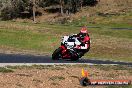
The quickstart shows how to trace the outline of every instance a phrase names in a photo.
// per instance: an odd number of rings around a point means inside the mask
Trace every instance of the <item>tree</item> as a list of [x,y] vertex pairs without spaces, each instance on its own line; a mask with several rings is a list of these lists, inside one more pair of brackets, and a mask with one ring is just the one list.
[[98,0],[84,0],[83,3],[84,6],[95,6],[98,2]]
[[62,16],[64,14],[63,10],[64,6],[64,0],[60,0],[60,4],[61,14]]
[[[41,8],[45,9],[45,7],[50,7],[51,5],[51,9],[56,9],[56,8],[61,10],[58,11],[62,14],[60,15],[64,15],[64,13],[68,13],[68,14],[72,13],[76,13],[78,11],[84,6],[92,6],[96,5],[97,1],[98,0],[0,0],[0,17],[2,17],[2,19],[8,20],[16,18],[21,17],[21,18],[28,17],[33,17],[33,21],[36,22],[36,19],[35,18],[37,14],[38,13],[37,8],[41,7]],[[25,15],[24,11],[25,12],[27,12],[29,13],[26,13],[26,16]],[[28,16],[27,15],[28,14]]]
[[83,1],[85,0],[80,0],[79,3],[80,1],[80,6],[82,10],[83,5]]
[[3,8],[1,10],[1,15],[2,19],[8,20],[9,19],[15,18],[21,16],[19,15],[20,11],[24,8],[22,8],[23,2],[20,0],[8,0],[4,1],[7,2],[3,4]]
[[35,0],[33,0],[33,8],[32,6],[33,14],[33,20],[35,24],[36,22],[35,14],[36,10],[36,5]]
[[72,0],[66,0],[66,6],[67,14],[69,15],[71,13],[72,7]]

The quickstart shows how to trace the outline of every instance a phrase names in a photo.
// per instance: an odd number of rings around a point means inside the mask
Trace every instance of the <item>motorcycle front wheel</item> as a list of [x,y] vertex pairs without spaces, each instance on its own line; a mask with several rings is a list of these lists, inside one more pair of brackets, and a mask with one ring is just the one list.
[[61,53],[62,49],[60,47],[54,51],[52,55],[52,60],[57,60],[61,57]]

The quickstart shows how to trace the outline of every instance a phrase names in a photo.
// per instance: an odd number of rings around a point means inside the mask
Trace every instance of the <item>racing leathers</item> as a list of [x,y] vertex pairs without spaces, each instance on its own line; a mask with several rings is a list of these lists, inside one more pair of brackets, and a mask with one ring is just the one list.
[[76,45],[75,44],[74,51],[76,51],[76,53],[74,52],[79,58],[83,56],[85,53],[89,51],[90,47],[90,38],[88,34],[82,39],[83,38],[80,38],[78,34],[72,34],[74,35],[70,35],[67,41],[67,42],[74,41]]

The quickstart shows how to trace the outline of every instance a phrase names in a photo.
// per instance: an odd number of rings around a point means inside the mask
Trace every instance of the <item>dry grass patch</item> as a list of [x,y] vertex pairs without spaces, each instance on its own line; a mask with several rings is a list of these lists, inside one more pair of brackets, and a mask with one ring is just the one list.
[[109,60],[115,60],[113,59],[118,60],[123,60],[123,61],[127,59],[129,61],[131,61],[132,55],[132,48],[131,44],[132,46],[132,41],[129,39],[123,38],[119,38],[107,36],[102,35],[98,36],[98,35],[96,36],[92,36],[91,39],[92,43],[91,44],[91,48],[89,53],[85,55],[89,56],[90,55],[92,57],[108,58],[112,58]]

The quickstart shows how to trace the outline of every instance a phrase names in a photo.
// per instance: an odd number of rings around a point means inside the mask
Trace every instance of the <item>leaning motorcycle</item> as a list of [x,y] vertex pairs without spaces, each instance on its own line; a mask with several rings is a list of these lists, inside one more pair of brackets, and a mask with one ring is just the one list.
[[87,43],[86,42],[84,46],[81,46],[81,43],[77,40],[79,39],[75,38],[69,40],[69,36],[65,36],[62,38],[61,45],[61,46],[54,51],[52,55],[52,59],[54,60],[65,59],[72,59],[70,60],[75,61],[79,59],[80,58],[82,58],[78,56],[78,54],[79,52],[84,50],[84,52],[87,48],[88,50],[89,44]]

